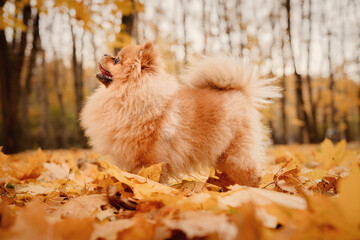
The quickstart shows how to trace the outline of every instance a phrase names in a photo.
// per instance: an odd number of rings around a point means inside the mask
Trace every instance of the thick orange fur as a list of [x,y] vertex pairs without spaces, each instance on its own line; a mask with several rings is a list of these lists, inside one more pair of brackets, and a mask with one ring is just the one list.
[[160,58],[150,42],[144,45],[128,46],[119,51],[120,64],[113,64],[114,58],[108,55],[102,59],[102,65],[114,76],[108,87],[102,86],[89,98],[81,114],[81,123],[95,151],[109,155],[115,164],[132,172],[137,172],[141,167],[163,162],[167,165],[163,178],[178,177],[180,173],[191,173],[209,167],[216,167],[237,183],[250,186],[258,186],[261,176],[261,163],[265,157],[264,153],[267,131],[261,122],[261,115],[257,109],[262,103],[267,103],[268,99],[279,96],[279,89],[272,86],[272,80],[258,80],[250,69],[238,60],[228,57],[212,58],[206,57],[189,69],[184,76],[185,85],[181,85],[164,71]]

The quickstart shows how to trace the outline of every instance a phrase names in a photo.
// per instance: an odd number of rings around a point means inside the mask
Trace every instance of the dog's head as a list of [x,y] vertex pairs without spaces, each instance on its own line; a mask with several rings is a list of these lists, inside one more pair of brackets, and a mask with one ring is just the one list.
[[96,74],[97,79],[107,87],[116,82],[122,82],[135,81],[145,74],[157,73],[159,62],[158,56],[154,48],[152,43],[148,42],[143,45],[131,45],[124,48],[118,53],[116,57],[105,54],[99,63],[99,67],[100,73]]

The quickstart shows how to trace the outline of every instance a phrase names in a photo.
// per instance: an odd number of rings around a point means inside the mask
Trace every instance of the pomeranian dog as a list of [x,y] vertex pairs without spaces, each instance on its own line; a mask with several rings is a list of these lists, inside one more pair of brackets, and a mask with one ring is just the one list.
[[189,174],[205,168],[216,167],[229,179],[238,184],[250,186],[258,186],[261,180],[262,163],[265,158],[265,149],[267,141],[268,130],[262,122],[262,117],[258,109],[275,97],[280,97],[280,89],[272,84],[274,80],[258,79],[251,68],[236,58],[228,57],[205,57],[188,69],[183,78],[184,84],[180,84],[172,77],[166,73],[161,58],[150,42],[143,45],[133,45],[123,48],[116,57],[105,55],[100,62],[97,78],[102,84],[88,100],[81,113],[81,124],[95,151],[109,156],[118,167],[135,173],[144,167],[159,163],[164,163],[162,182],[172,177],[176,178],[183,173]]

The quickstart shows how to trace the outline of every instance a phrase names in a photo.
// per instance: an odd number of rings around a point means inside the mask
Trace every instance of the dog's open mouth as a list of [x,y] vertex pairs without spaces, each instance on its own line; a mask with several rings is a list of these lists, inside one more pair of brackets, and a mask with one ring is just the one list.
[[113,77],[111,73],[106,69],[102,66],[101,62],[100,61],[98,65],[99,67],[100,73],[99,73],[96,75],[97,79],[107,87],[108,87],[108,86],[112,81],[112,77]]

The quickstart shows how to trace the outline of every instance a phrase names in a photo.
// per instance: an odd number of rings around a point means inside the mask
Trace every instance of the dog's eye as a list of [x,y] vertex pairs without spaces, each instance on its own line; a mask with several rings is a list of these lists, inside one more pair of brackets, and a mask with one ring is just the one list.
[[120,58],[118,57],[114,59],[114,65],[120,63]]

